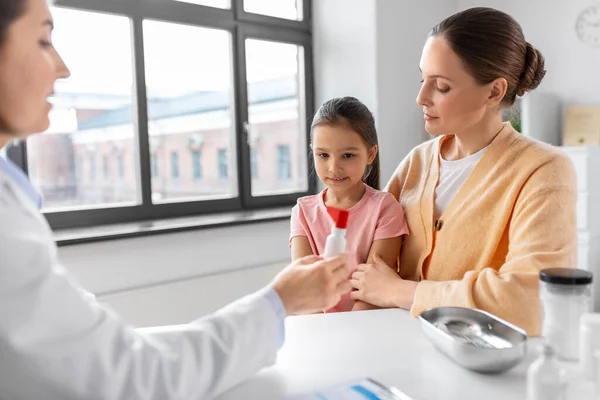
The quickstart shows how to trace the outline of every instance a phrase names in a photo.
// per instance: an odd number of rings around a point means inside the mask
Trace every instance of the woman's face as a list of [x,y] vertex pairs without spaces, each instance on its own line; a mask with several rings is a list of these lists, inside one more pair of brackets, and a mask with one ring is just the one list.
[[423,109],[426,130],[432,135],[453,134],[463,132],[481,121],[490,109],[490,97],[492,93],[490,85],[481,85],[467,72],[462,61],[453,51],[443,37],[430,37],[425,45],[420,62],[420,69],[422,73],[422,86],[416,101]]
[[53,25],[52,18],[46,0],[22,0],[26,3],[24,13],[10,25],[5,33],[5,39],[0,48],[0,122],[5,134],[17,137],[25,137],[31,134],[45,131],[49,125],[49,113],[51,106],[47,98],[54,93],[53,87],[56,80],[68,77],[70,73],[63,61],[52,45],[51,36]]

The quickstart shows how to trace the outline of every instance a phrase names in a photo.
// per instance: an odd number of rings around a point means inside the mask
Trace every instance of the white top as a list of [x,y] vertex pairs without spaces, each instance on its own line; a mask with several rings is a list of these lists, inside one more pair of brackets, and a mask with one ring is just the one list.
[[449,161],[445,160],[440,156],[440,172],[438,184],[435,191],[435,219],[438,219],[448,207],[476,165],[484,154],[488,147],[486,147],[471,155],[455,161]]
[[411,317],[407,311],[398,309],[384,309],[291,317],[286,318],[286,342],[280,351],[275,365],[260,372],[256,377],[218,397],[219,400],[259,399],[264,400],[280,400],[301,394],[310,393],[365,377],[370,377],[386,385],[394,386],[415,400],[459,399],[464,400],[520,400],[526,398],[526,374],[528,366],[539,354],[539,340],[530,340],[526,358],[522,363],[503,374],[478,374],[460,367],[433,346],[423,334],[419,320]]
[[283,338],[283,318],[273,306],[269,289],[247,297],[206,318],[184,325],[158,328],[134,329],[97,303],[91,295],[79,287],[60,264],[57,258],[57,249],[50,228],[32,200],[7,173],[0,169],[0,399],[87,400],[105,399],[118,400],[210,399],[247,378],[263,367],[272,364]]

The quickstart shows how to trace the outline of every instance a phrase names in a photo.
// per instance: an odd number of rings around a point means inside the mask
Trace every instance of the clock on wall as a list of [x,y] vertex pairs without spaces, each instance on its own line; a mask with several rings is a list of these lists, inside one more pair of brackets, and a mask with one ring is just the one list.
[[582,42],[592,46],[600,47],[600,4],[596,4],[585,9],[578,16],[576,23],[576,31],[579,38]]

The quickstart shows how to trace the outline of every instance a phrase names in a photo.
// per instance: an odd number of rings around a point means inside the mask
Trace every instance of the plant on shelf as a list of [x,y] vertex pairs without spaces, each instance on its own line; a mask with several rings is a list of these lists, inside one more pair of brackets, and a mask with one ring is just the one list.
[[520,118],[513,118],[509,120],[514,129],[520,133],[521,133],[521,122]]

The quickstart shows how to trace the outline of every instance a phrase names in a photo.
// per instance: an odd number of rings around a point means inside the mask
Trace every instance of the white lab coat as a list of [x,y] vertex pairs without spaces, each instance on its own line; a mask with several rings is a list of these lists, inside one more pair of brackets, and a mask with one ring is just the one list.
[[57,260],[57,251],[50,228],[29,198],[0,170],[0,398],[4,400],[136,399],[210,399],[249,377],[263,367],[273,363],[281,340],[280,320],[271,304],[261,293],[249,296],[224,308],[213,315],[185,325],[156,328],[132,329],[114,314],[100,305],[73,280]]

